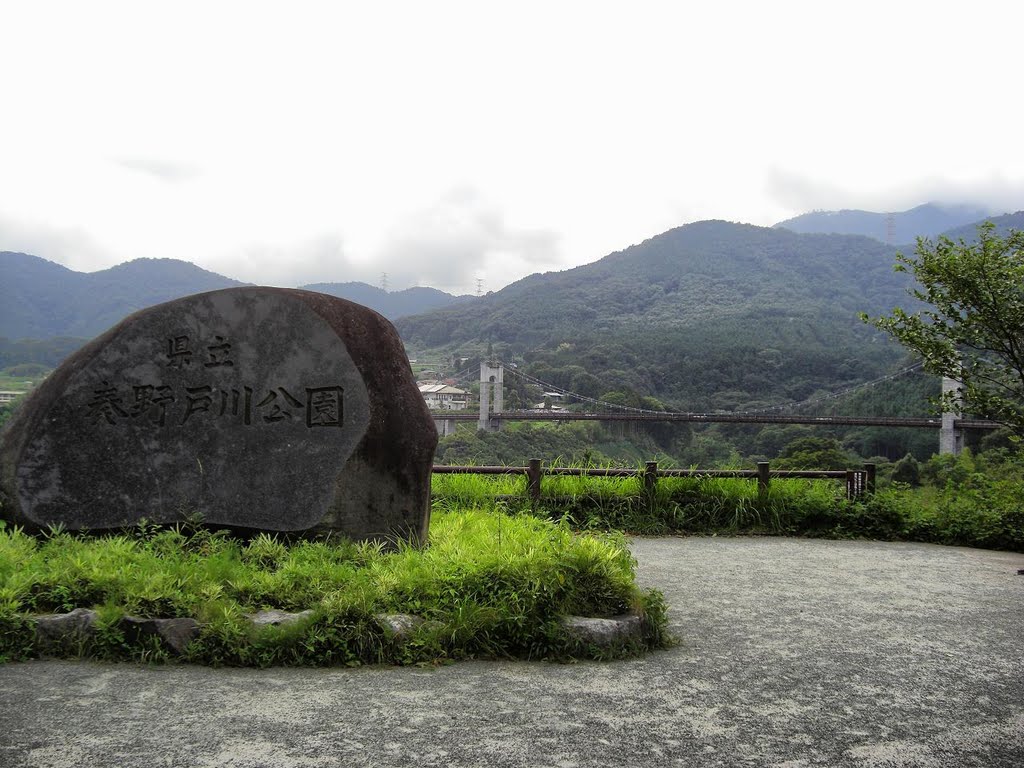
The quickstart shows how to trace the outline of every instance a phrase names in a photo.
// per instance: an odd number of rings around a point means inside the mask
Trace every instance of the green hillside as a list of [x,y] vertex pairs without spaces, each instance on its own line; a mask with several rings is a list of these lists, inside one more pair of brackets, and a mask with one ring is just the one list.
[[80,273],[41,258],[22,253],[0,252],[0,274],[4,275],[0,287],[0,336],[13,340],[26,338],[39,339],[61,336],[89,338],[102,332],[133,312],[181,296],[244,284],[182,261],[171,259],[139,259],[93,273]]
[[857,318],[860,311],[879,313],[906,302],[907,277],[893,271],[895,249],[863,236],[799,235],[786,230],[707,220],[680,227],[590,264],[566,271],[530,276],[478,301],[400,320],[396,326],[411,348],[469,352],[492,345],[497,354],[527,363],[527,370],[542,379],[594,398],[613,391],[653,395],[682,410],[735,409],[800,399],[880,375],[898,360],[903,352]]

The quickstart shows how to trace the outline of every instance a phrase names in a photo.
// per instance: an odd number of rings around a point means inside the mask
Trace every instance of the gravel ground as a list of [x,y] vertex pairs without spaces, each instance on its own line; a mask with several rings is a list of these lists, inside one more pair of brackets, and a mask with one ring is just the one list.
[[1024,555],[926,545],[757,538],[654,538],[634,541],[641,581],[666,593],[677,647],[628,662],[563,664],[473,661],[435,669],[409,668],[218,670],[182,665],[148,667],[42,660],[0,667],[0,767],[215,766],[285,768],[315,766],[740,766],[1019,767],[1024,765],[1024,580]]

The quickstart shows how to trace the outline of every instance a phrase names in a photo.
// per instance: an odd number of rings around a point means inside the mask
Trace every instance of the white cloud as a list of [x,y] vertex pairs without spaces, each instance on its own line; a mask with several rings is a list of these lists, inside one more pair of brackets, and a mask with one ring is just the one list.
[[251,243],[214,259],[211,269],[227,276],[255,284],[285,287],[294,287],[316,282],[325,282],[323,275],[333,275],[329,282],[346,282],[355,280],[373,283],[362,271],[356,272],[345,252],[340,237],[332,234],[324,234],[303,241],[288,243]]
[[927,202],[976,205],[997,214],[1013,212],[1024,209],[1024,179],[1012,180],[996,172],[972,178],[957,179],[939,175],[918,177],[891,184],[883,189],[871,188],[865,185],[843,187],[806,174],[788,172],[778,168],[769,170],[765,187],[767,194],[787,208],[802,212],[811,210],[851,208],[885,212],[899,212]]
[[112,162],[116,165],[131,171],[147,175],[168,183],[175,183],[195,178],[199,172],[195,167],[188,164],[174,162],[159,158],[134,156],[113,158]]
[[19,252],[37,256],[63,265],[76,271],[93,271],[98,263],[107,266],[104,261],[105,251],[94,242],[89,232],[81,228],[69,227],[43,220],[30,220],[23,217],[12,217],[0,212],[0,251]]
[[467,187],[453,189],[429,207],[415,212],[397,223],[386,235],[376,263],[380,271],[388,273],[391,286],[429,285],[459,293],[472,293],[477,278],[487,281],[490,275],[500,274],[505,282],[533,273],[559,266],[558,237],[553,231],[510,227],[502,211],[495,205],[485,200],[477,190]]
[[5,6],[0,133],[0,249],[25,250],[88,270],[143,256],[184,258],[241,280],[287,285],[356,279],[376,283],[385,271],[395,289],[417,281],[470,292],[481,275],[493,290],[530,271],[565,268],[597,258],[690,220],[715,217],[767,225],[813,208],[904,209],[929,200],[983,202],[1003,211],[1024,208],[1024,155],[1018,151],[1018,39],[1024,6],[978,0],[966,11],[961,3],[720,2],[716,3],[479,3],[189,2],[162,5],[93,1]]

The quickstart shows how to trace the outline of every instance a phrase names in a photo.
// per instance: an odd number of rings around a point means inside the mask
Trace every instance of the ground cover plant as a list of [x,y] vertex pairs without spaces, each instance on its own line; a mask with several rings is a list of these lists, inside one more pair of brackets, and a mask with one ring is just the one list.
[[[121,628],[123,616],[194,617],[202,623],[201,632],[188,648],[183,659],[205,664],[269,665],[406,664],[472,657],[562,658],[624,654],[665,644],[665,607],[659,592],[639,590],[634,581],[634,562],[622,535],[582,535],[549,520],[470,508],[446,509],[437,507],[432,521],[429,544],[421,548],[405,545],[390,549],[374,544],[339,541],[287,541],[264,533],[245,541],[199,527],[164,529],[143,525],[116,535],[75,536],[60,531],[36,538],[10,527],[0,530],[0,660],[22,659],[38,655],[32,616],[93,607],[98,613],[98,632],[65,653],[111,659],[159,660],[171,655],[156,642],[130,643]],[[610,616],[629,612],[640,614],[646,627],[642,647],[590,648],[577,644],[560,629],[562,615]],[[245,615],[264,609],[313,612],[288,626],[255,628]],[[379,614],[412,614],[425,620],[404,637],[395,636],[379,622]]]
[[966,450],[960,457],[937,456],[919,466],[911,457],[916,484],[901,481],[901,462],[880,468],[879,490],[858,500],[846,499],[844,484],[833,480],[773,479],[766,494],[759,493],[755,482],[745,479],[659,477],[653,497],[643,494],[641,478],[543,477],[541,501],[534,506],[528,498],[525,476],[434,475],[434,497],[457,503],[532,511],[541,516],[563,521],[575,529],[620,531],[637,534],[688,534],[711,535],[763,534],[915,541],[1024,551],[1024,457],[1001,450],[975,455]]

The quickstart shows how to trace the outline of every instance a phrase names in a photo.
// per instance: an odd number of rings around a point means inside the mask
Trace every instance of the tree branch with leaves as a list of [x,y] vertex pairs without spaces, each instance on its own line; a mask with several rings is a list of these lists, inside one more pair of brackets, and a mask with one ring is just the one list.
[[[1006,237],[1000,237],[991,221],[979,226],[977,243],[940,237],[935,241],[919,237],[913,257],[897,254],[896,270],[912,274],[919,285],[908,292],[926,306],[913,314],[897,307],[889,316],[871,318],[862,313],[861,318],[890,334],[922,359],[925,371],[960,381],[959,406],[966,412],[1004,424],[1019,436],[1024,436],[1024,232],[1011,230]],[[950,393],[936,402],[945,409],[954,409],[956,394]]]

